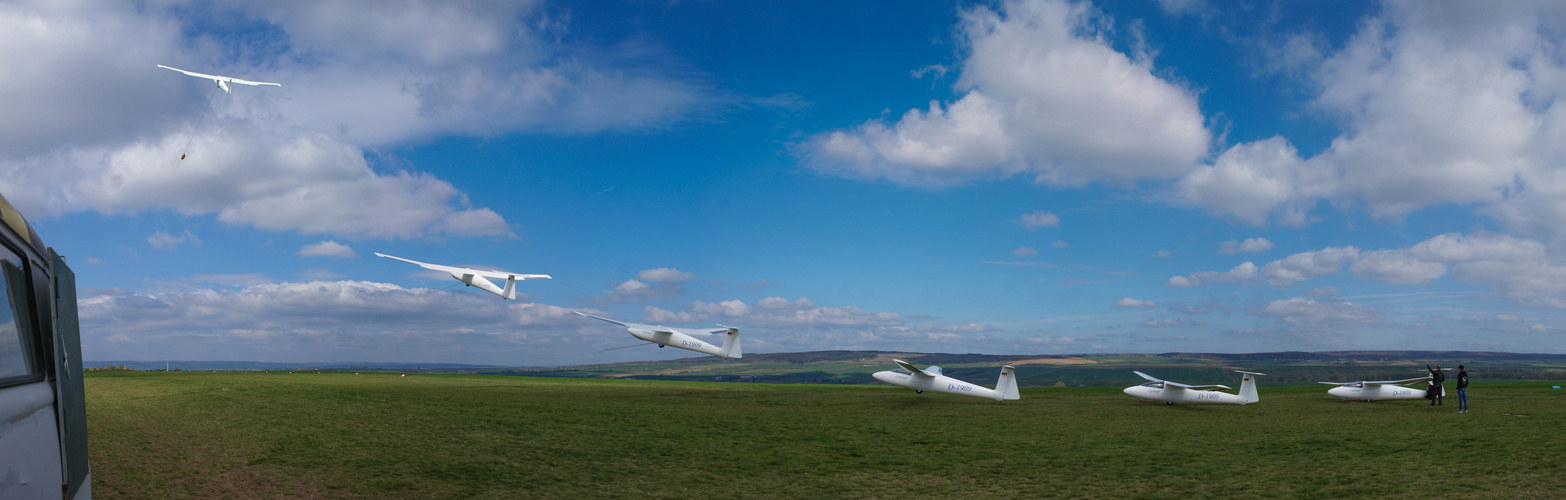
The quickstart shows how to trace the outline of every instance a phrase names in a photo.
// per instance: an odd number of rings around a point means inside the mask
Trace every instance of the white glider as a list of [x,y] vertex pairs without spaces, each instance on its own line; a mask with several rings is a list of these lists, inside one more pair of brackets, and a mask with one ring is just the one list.
[[1020,399],[1013,366],[1003,365],[994,390],[942,375],[940,367],[932,365],[922,370],[905,361],[896,359],[892,361],[909,373],[904,373],[892,370],[876,372],[872,376],[879,381],[889,384],[914,389],[918,394],[927,390],[936,392],[989,398],[999,401]]
[[[508,300],[516,298],[515,285],[516,281],[531,279],[551,279],[550,275],[532,274],[523,274],[492,270],[487,271],[425,263],[388,255],[376,253],[377,256],[414,264],[427,269],[448,272],[453,278],[470,286],[474,286]],[[506,279],[506,285],[503,289],[490,282],[485,278]]]
[[1423,388],[1412,388],[1403,386],[1407,384],[1432,380],[1431,375],[1403,380],[1387,381],[1326,382],[1318,383],[1339,386],[1328,390],[1328,394],[1346,400],[1359,400],[1366,401],[1404,399],[1424,399],[1426,392]]
[[278,83],[260,82],[251,81],[225,76],[204,74],[166,66],[159,64],[158,67],[180,72],[192,76],[208,79],[215,81],[218,86],[227,93],[232,94],[230,84],[242,84],[256,86],[282,86]]
[[1259,398],[1254,377],[1263,373],[1234,370],[1244,374],[1239,394],[1225,393],[1209,389],[1232,389],[1223,385],[1190,385],[1162,380],[1138,371],[1133,372],[1150,382],[1124,389],[1123,393],[1139,399],[1154,401],[1162,401],[1169,405],[1179,402],[1202,403],[1248,404],[1258,402]]
[[[721,328],[711,329],[696,329],[674,328],[658,325],[623,322],[575,311],[578,315],[616,324],[625,327],[630,334],[638,339],[656,344],[661,348],[667,346],[718,356],[725,359],[742,358],[742,350],[739,340],[739,329],[720,325]],[[715,334],[726,334],[722,348],[693,337],[693,335],[712,335]]]

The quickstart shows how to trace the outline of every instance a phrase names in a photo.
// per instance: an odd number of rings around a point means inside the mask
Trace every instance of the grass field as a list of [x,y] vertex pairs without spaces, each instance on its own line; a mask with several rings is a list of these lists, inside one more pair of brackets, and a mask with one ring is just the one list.
[[1020,401],[1003,402],[874,386],[738,384],[487,376],[324,373],[95,372],[86,378],[94,494],[100,498],[930,498],[1208,498],[1345,497],[1542,498],[1566,496],[1566,392],[1538,382],[1476,382],[1471,395],[1472,413],[1455,415],[1455,396],[1436,409],[1422,400],[1368,403],[1342,402],[1324,394],[1325,386],[1261,386],[1262,401],[1254,405],[1167,405],[1132,401],[1114,388],[1029,388]]

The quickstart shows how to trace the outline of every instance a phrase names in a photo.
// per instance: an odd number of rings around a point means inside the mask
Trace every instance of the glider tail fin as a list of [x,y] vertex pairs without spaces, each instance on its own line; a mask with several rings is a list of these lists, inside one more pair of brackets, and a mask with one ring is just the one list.
[[727,327],[728,329],[724,342],[721,349],[720,356],[726,359],[742,357],[742,350],[739,338],[739,328]]
[[1262,373],[1242,371],[1236,370],[1236,372],[1242,373],[1244,377],[1242,383],[1239,394],[1244,402],[1242,404],[1259,402],[1259,396],[1257,391],[1255,377],[1259,375],[1266,375]]
[[508,300],[515,299],[516,295],[515,285],[517,280],[515,276],[510,276],[507,280],[506,285],[503,290],[501,297]]
[[995,387],[995,392],[997,395],[997,400],[1016,400],[1020,399],[1020,395],[1014,367],[1009,365],[1004,365]]

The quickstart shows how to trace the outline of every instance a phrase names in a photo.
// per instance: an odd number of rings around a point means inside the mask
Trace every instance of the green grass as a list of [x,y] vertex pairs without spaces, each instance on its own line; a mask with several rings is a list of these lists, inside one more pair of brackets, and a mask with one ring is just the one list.
[[98,372],[86,376],[94,491],[99,498],[843,498],[1083,498],[1559,497],[1566,488],[1566,392],[1538,382],[1479,383],[1470,390],[1473,413],[1455,414],[1455,404],[1432,408],[1424,401],[1345,403],[1325,395],[1323,386],[1261,386],[1263,402],[1255,405],[1166,405],[1131,401],[1116,388],[1025,388],[1022,401],[1005,402],[873,386],[738,384],[452,375]]

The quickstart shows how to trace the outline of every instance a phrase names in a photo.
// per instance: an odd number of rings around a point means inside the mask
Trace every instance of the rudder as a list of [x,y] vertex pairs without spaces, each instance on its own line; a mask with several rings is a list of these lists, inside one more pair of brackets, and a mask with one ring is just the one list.
[[739,328],[727,327],[728,331],[721,350],[721,356],[726,359],[735,358],[742,358],[742,349],[739,340]]
[[1021,399],[1015,374],[1015,367],[1008,365],[1004,365],[995,388],[995,392],[1000,396],[1000,400],[1016,400]]
[[1261,375],[1266,375],[1262,373],[1235,370],[1236,372],[1244,374],[1239,394],[1244,404],[1259,402],[1259,395],[1257,391],[1255,377]]

